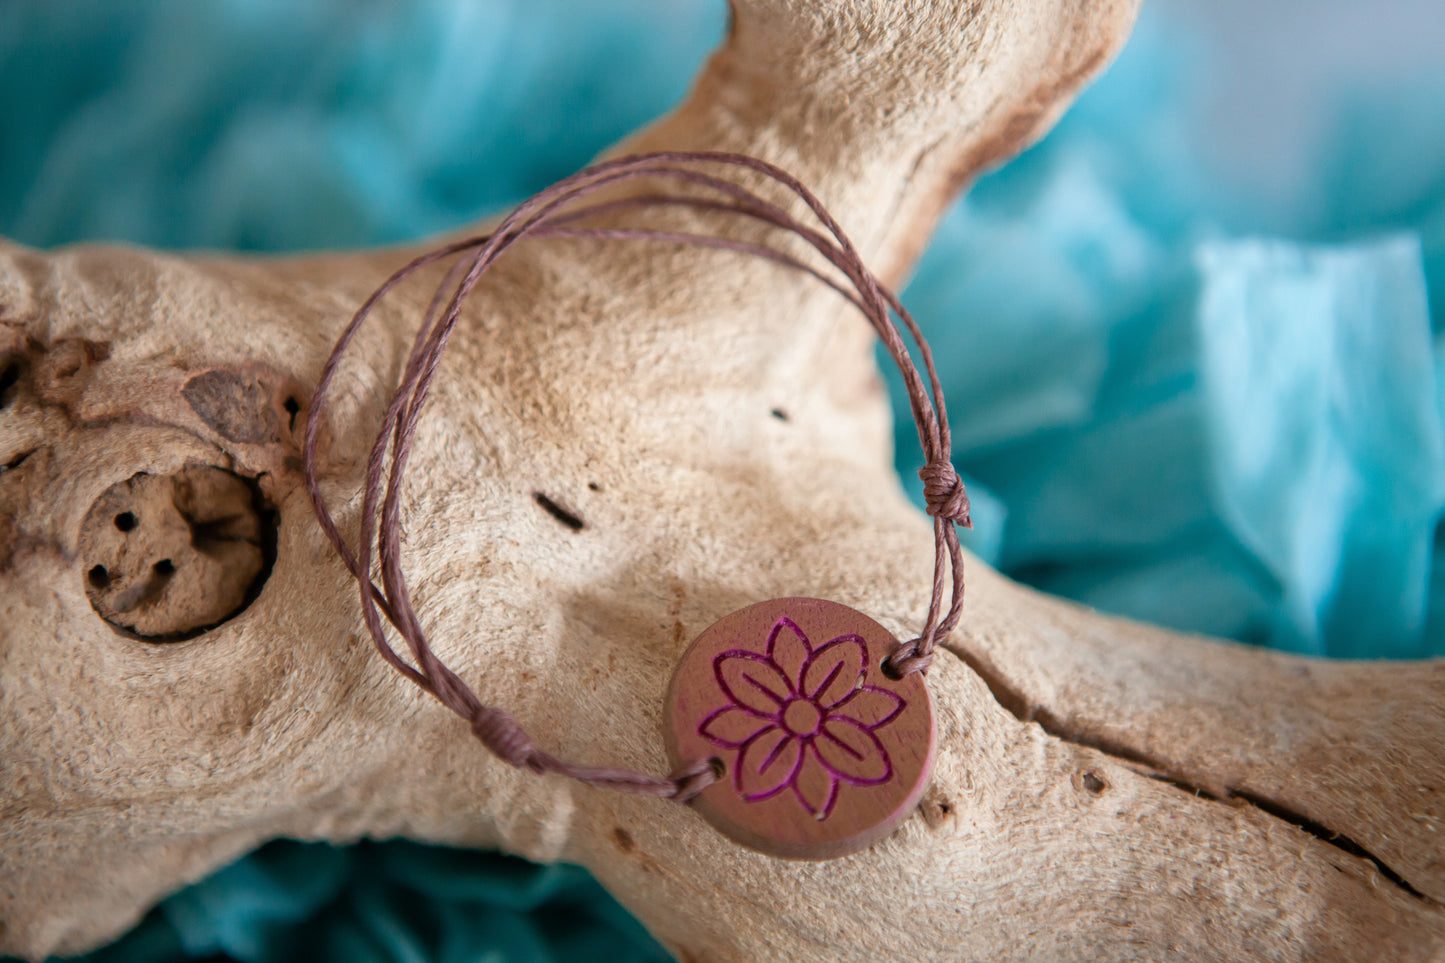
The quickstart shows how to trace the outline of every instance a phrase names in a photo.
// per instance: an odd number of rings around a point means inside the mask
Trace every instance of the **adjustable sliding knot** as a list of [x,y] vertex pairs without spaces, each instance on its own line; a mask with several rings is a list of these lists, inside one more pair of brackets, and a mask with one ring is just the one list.
[[487,748],[506,763],[519,768],[534,768],[533,760],[537,753],[528,735],[510,714],[500,709],[489,707],[479,707],[473,714],[470,721],[472,731]]
[[966,528],[971,528],[970,503],[964,486],[952,464],[947,461],[932,461],[919,470],[919,477],[923,481],[926,510],[930,516],[951,520]]

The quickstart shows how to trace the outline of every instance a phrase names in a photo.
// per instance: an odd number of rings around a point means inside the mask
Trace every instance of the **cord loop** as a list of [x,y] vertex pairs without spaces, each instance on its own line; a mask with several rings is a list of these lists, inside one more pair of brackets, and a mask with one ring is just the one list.
[[[608,160],[571,176],[523,202],[490,234],[457,240],[419,256],[392,274],[356,311],[324,365],[307,418],[302,454],[306,487],[322,529],[357,582],[363,618],[376,649],[389,664],[466,720],[479,740],[504,762],[539,773],[556,772],[595,786],[689,801],[721,777],[712,760],[692,762],[665,779],[629,770],[588,766],[558,759],[536,748],[517,720],[503,710],[481,705],[472,690],[436,657],[414,612],[401,563],[402,490],[406,467],[439,362],[467,297],[493,263],[515,244],[528,238],[659,241],[698,246],[761,258],[810,276],[838,293],[870,322],[903,378],[921,445],[930,460],[920,473],[929,514],[935,518],[935,560],[931,602],[923,633],[889,659],[900,675],[927,669],[936,640],[949,634],[961,615],[963,596],[963,558],[955,526],[970,526],[968,496],[948,457],[951,446],[942,389],[929,346],[911,315],[868,269],[854,246],[815,196],[795,178],[774,165],[746,155],[717,152],[663,152]],[[343,537],[322,495],[318,461],[326,397],[347,349],[374,308],[400,283],[426,267],[454,258],[422,319],[399,387],[390,402],[366,463],[359,532],[354,548]],[[666,208],[689,209],[748,220],[800,239],[826,263],[811,263],[760,241],[665,229],[598,225],[588,219],[600,214]],[[777,204],[736,183],[695,168],[699,164],[719,165],[766,178],[804,205],[821,228],[804,224]],[[670,180],[690,189],[680,194],[637,193],[584,206],[571,206],[596,193],[642,179]],[[383,619],[391,623],[416,661],[411,665],[388,639]],[[372,582],[372,559],[378,559],[382,585]],[[917,347],[917,364],[907,338]]]

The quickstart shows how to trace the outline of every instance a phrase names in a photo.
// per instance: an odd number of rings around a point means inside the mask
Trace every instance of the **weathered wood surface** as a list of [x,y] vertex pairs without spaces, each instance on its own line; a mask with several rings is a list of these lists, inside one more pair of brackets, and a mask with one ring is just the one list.
[[[967,616],[928,675],[939,735],[933,783],[914,816],[874,848],[825,864],[777,860],[735,846],[686,808],[515,772],[485,755],[457,720],[382,664],[363,637],[354,589],[316,527],[296,470],[300,411],[339,326],[403,252],[261,260],[83,247],[46,254],[0,246],[0,950],[32,956],[83,949],[118,933],[163,895],[275,835],[342,840],[400,835],[584,863],[682,959],[1401,959],[1445,957],[1445,664],[1329,664],[1164,632],[1038,595],[972,562]],[[466,310],[422,429],[405,506],[414,594],[440,653],[490,701],[514,712],[552,753],[664,773],[663,696],[678,655],[714,619],[757,600],[794,595],[838,599],[906,638],[923,612],[931,570],[930,524],[904,498],[889,462],[889,420],[866,326],[817,285],[771,266],[709,251],[560,241],[518,249]],[[779,162],[816,189],[881,274],[901,279],[949,197],[976,172],[1038,136],[1125,39],[1134,0],[738,0],[734,29],[682,108],[626,146],[736,149]],[[242,614],[191,640],[159,645],[116,633],[90,605],[85,521],[97,497],[133,475],[173,476],[191,465],[212,465],[252,480],[279,521],[274,570]],[[427,295],[414,288],[377,316],[340,383],[325,455],[328,492],[354,525],[360,465]],[[175,629],[203,623],[206,578],[178,570],[125,604],[164,605]],[[584,523],[575,530],[538,505],[538,492]]]

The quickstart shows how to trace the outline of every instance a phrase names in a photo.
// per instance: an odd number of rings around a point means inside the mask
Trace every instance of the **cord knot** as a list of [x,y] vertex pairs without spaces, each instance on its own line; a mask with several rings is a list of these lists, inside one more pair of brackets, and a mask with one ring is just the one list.
[[971,528],[970,503],[963,483],[950,461],[930,461],[918,473],[924,487],[924,496],[927,513],[932,516],[951,520],[965,528]]
[[502,760],[515,767],[530,767],[535,751],[531,740],[511,715],[500,709],[485,706],[477,709],[470,719],[472,731],[488,749]]

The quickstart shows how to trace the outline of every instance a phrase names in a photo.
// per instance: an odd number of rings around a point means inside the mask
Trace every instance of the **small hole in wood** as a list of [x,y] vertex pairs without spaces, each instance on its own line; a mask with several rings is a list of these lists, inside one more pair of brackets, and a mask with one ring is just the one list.
[[[258,597],[275,561],[278,524],[275,510],[265,498],[257,481],[213,466],[194,465],[172,475],[153,475],[143,472],[114,483],[96,498],[82,524],[77,550],[84,561],[77,572],[93,609],[118,635],[149,643],[178,642],[197,637],[240,614]],[[146,547],[123,544],[144,531]]]
[[105,589],[110,584],[110,577],[106,568],[101,565],[97,565],[88,570],[87,577],[91,585],[98,589]]
[[945,826],[949,823],[954,812],[954,805],[950,799],[940,791],[936,790],[929,793],[920,804],[920,811],[929,827],[936,830]]
[[589,482],[587,487],[594,492],[601,492],[601,486],[597,482],[593,481],[594,482]]
[[563,508],[543,493],[535,491],[534,499],[538,505],[548,512],[554,518],[565,526],[574,531],[581,531],[586,523],[577,515]]
[[1081,780],[1084,788],[1089,792],[1093,794],[1102,794],[1108,787],[1107,783],[1098,775],[1094,772],[1090,771],[1084,773]]
[[790,418],[787,412],[781,408],[773,408],[770,413],[773,418],[783,422],[789,422]]
[[294,430],[295,426],[296,418],[300,410],[300,404],[294,396],[288,396],[283,403],[283,407],[289,417],[289,428]]
[[11,390],[19,381],[21,370],[19,361],[13,360],[4,363],[0,370],[0,408],[7,407],[10,401]]

